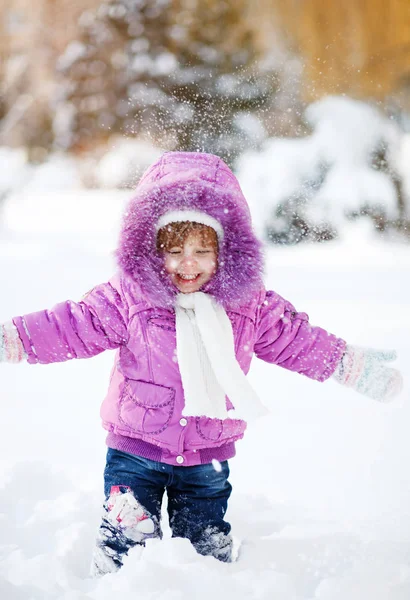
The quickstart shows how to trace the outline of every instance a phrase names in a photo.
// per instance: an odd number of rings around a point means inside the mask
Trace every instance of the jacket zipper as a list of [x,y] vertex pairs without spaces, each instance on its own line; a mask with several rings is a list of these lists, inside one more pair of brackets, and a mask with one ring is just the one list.
[[140,318],[140,322],[144,340],[147,354],[147,360],[150,379],[150,383],[154,383],[151,352],[150,347],[148,343],[148,338],[146,328],[142,318],[141,320]]
[[238,354],[240,341],[241,340],[245,324],[245,319],[247,318],[243,315],[239,315],[240,317],[240,325],[238,329],[237,337],[235,345],[235,354]]

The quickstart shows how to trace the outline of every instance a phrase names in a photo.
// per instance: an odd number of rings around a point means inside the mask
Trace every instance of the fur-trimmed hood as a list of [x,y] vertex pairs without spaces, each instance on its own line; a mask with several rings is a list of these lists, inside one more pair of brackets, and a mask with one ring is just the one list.
[[118,263],[121,270],[140,286],[142,293],[155,305],[169,308],[173,306],[176,290],[164,270],[163,259],[156,250],[157,225],[159,218],[169,211],[193,210],[202,212],[217,220],[223,226],[224,236],[219,245],[218,270],[203,290],[211,294],[226,308],[244,305],[261,289],[263,261],[260,243],[253,232],[249,208],[235,176],[225,163],[217,156],[204,153],[169,152],[165,154],[145,172],[138,185],[124,215],[117,254]]

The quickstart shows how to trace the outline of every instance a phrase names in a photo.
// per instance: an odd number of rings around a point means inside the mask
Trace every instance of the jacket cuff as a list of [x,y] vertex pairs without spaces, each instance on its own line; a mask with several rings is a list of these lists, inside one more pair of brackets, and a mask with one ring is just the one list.
[[348,387],[355,387],[364,371],[365,366],[366,350],[358,347],[350,346],[346,346],[346,349],[338,366],[338,367],[332,377],[339,383]]
[[13,319],[13,323],[18,333],[20,339],[22,343],[23,347],[27,360],[31,364],[38,364],[39,360],[35,352],[26,326],[23,317],[17,317]]
[[323,382],[328,379],[332,376],[335,376],[335,374],[338,370],[340,364],[346,351],[347,345],[345,340],[338,338],[336,345],[328,364],[326,368],[320,377],[319,381]]

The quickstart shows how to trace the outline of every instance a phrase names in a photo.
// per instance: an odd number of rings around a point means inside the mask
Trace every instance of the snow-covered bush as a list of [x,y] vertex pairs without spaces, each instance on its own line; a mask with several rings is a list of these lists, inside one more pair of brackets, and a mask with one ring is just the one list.
[[64,192],[92,187],[112,189],[127,188],[133,188],[146,168],[160,157],[164,151],[144,140],[114,136],[102,155],[101,149],[80,158],[69,153],[57,152],[49,154],[44,162],[36,164],[28,162],[26,150],[0,147],[0,200],[12,194],[35,194],[51,192],[58,190]]
[[121,188],[134,187],[138,178],[149,165],[158,159],[163,151],[147,142],[141,140],[126,138],[113,139],[111,146],[99,161],[95,170],[95,182],[98,187],[107,188]]
[[243,154],[237,164],[238,175],[251,206],[256,227],[260,235],[277,243],[295,243],[305,239],[320,241],[335,237],[340,231],[344,220],[363,215],[371,216],[377,227],[384,229],[388,223],[397,225],[403,222],[405,211],[401,182],[405,178],[406,170],[401,154],[402,135],[397,125],[372,106],[344,97],[329,96],[309,106],[305,113],[305,119],[312,129],[312,135],[303,138],[293,139],[271,138],[265,142],[259,152],[251,151]]
[[[70,155],[59,153],[49,155],[45,162],[31,167],[31,175],[27,182],[30,192],[38,192],[60,190],[70,190],[81,189],[83,185],[78,160]],[[20,186],[22,189],[26,186]]]
[[17,207],[17,212],[26,210],[26,206],[22,204],[23,200],[31,207],[35,201],[48,194],[53,196],[55,205],[58,206],[60,201],[55,195],[56,190],[65,193],[84,188],[79,161],[74,157],[64,154],[57,153],[49,155],[46,161],[37,165],[28,161],[27,151],[22,148],[15,149],[6,147],[0,147],[0,203],[3,199],[1,218],[2,224],[6,213],[8,205],[13,204]]
[[405,220],[410,220],[410,134],[408,133],[401,136],[400,145],[396,150],[393,159],[394,166],[402,181],[402,211]]

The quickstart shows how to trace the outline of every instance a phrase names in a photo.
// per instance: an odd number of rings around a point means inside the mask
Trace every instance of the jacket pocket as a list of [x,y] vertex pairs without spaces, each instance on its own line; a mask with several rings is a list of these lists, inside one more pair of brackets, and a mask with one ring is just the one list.
[[223,441],[240,436],[243,434],[246,428],[246,424],[244,421],[237,419],[223,419],[225,420],[205,417],[196,417],[196,429],[197,433],[203,440],[215,442]]
[[160,433],[166,429],[172,417],[175,403],[175,390],[164,386],[137,380],[130,379],[126,379],[124,385],[123,392],[120,399],[119,408],[119,418],[122,423],[132,430],[139,433],[154,434]]
[[148,325],[156,327],[169,331],[174,331],[175,333],[176,327],[175,316],[169,315],[162,315],[156,313],[148,317],[147,321]]

